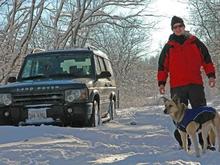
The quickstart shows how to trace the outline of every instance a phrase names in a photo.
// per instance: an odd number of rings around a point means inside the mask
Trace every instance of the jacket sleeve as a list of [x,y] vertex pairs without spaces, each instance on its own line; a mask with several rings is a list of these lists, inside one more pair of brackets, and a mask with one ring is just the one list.
[[196,39],[196,44],[200,51],[202,56],[203,62],[202,66],[203,66],[204,69],[206,74],[208,77],[209,78],[211,77],[216,78],[215,73],[215,68],[210,55],[208,50],[204,43],[197,38]]
[[168,77],[169,67],[168,69],[169,65],[169,61],[168,59],[169,49],[170,47],[167,43],[163,48],[161,53],[159,57],[158,66],[157,81],[158,79],[158,86],[163,85],[167,84],[166,83],[167,77]]

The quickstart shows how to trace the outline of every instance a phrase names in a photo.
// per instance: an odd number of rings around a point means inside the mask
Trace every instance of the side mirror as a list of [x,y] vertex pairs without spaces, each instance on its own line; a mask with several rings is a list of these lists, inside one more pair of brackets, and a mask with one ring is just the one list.
[[10,77],[7,79],[7,83],[11,83],[16,82],[16,77]]
[[110,78],[111,77],[111,73],[108,71],[105,71],[101,72],[98,76],[97,74],[97,78]]

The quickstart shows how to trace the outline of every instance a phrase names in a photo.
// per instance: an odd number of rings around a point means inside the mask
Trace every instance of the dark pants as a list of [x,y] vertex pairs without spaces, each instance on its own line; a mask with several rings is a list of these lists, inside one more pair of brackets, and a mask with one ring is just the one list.
[[[206,106],[206,102],[204,88],[202,85],[197,85],[193,84],[191,85],[183,86],[181,87],[171,88],[170,93],[171,91],[171,98],[175,96],[176,95],[180,98],[180,102],[186,104],[187,106],[189,102],[192,108],[195,108],[201,106]],[[174,133],[174,135],[180,146],[182,146],[181,136],[180,135],[179,131],[176,129]],[[199,137],[199,142],[203,147],[203,142],[202,137],[200,132]],[[188,141],[188,145],[191,145],[191,143],[189,139]]]
[[180,102],[185,104],[188,105],[189,101],[191,106],[193,108],[195,108],[201,106],[206,106],[206,102],[204,88],[202,85],[196,85],[192,84],[192,85],[183,86],[181,87],[171,88],[170,94],[171,92],[171,98],[175,95],[176,95],[180,98]]

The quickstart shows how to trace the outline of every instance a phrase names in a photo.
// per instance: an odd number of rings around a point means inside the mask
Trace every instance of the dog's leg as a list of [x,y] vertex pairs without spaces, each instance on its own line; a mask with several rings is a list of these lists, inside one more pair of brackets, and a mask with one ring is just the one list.
[[220,130],[219,126],[217,127],[216,128],[216,133],[218,146],[218,150],[220,153]]
[[208,145],[207,140],[209,130],[207,124],[205,124],[207,123],[203,124],[201,129],[203,142],[203,147],[202,152],[205,153]]
[[190,136],[192,140],[193,146],[194,144],[195,152],[197,157],[200,157],[200,152],[197,138],[196,133],[192,134]]
[[215,146],[215,138],[216,132],[213,130],[215,130],[214,126],[213,126],[210,131],[208,136],[209,138],[210,144],[211,146]]
[[215,116],[213,124],[214,124],[215,128],[216,137],[218,144],[217,142],[218,146],[218,150],[220,153],[220,116],[217,112],[216,115],[217,116]]
[[177,130],[180,132],[182,144],[183,149],[187,152],[188,150],[188,144],[187,133],[180,130]]
[[195,152],[197,157],[200,157],[200,152],[197,138],[196,133],[196,132],[199,127],[199,125],[193,121],[194,122],[190,122],[186,129],[187,132],[190,136],[192,140],[193,146],[194,144]]
[[216,126],[215,128],[216,138],[218,146],[218,150],[220,153],[220,130],[219,126]]

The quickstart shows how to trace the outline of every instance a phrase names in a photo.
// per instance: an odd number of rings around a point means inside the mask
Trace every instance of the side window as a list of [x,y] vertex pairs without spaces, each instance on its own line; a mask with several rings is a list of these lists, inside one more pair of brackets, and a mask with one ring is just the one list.
[[111,62],[109,60],[105,59],[105,62],[107,70],[108,71],[112,74],[111,75],[110,79],[114,78],[114,75],[113,70],[111,64]]
[[99,61],[97,56],[94,56],[95,60],[96,72],[98,74],[102,73],[101,72],[101,69]]
[[108,72],[109,71],[113,77],[113,71],[110,61],[105,59],[105,64]]
[[100,64],[101,70],[102,71],[106,71],[106,67],[104,61],[104,59],[100,57],[98,57],[98,60]]

